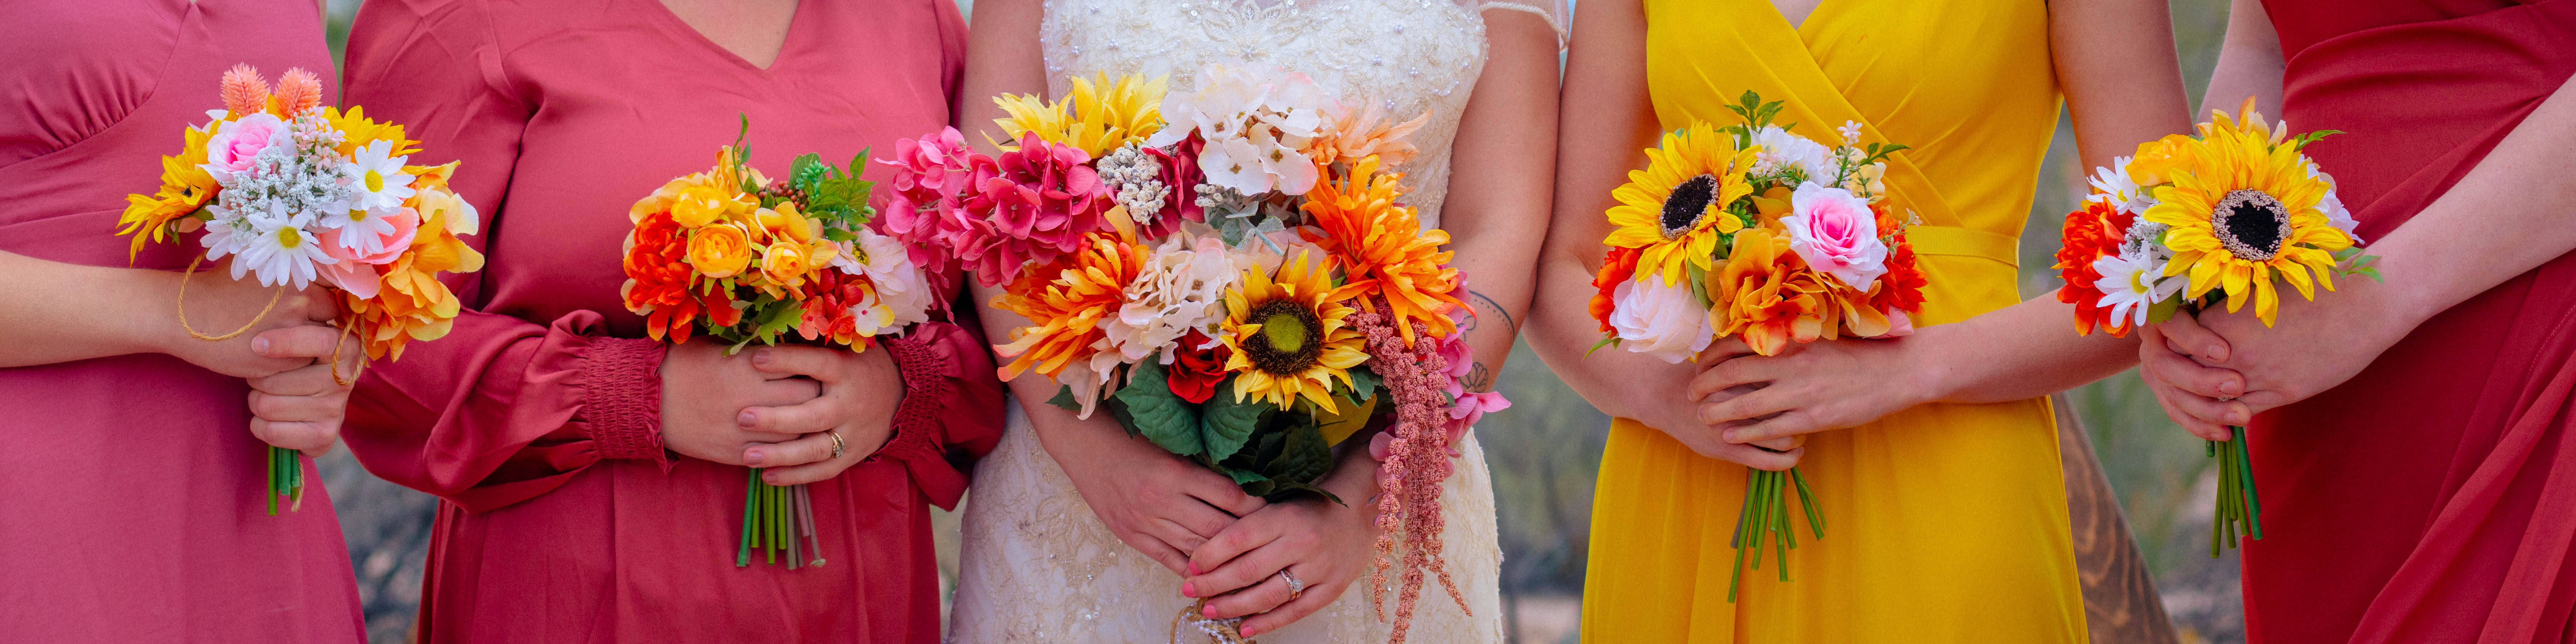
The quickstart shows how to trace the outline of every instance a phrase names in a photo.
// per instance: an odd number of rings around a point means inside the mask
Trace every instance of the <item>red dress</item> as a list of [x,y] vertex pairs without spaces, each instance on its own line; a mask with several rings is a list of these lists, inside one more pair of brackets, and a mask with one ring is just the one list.
[[[300,512],[264,513],[265,446],[250,433],[246,383],[162,354],[134,354],[0,370],[0,506],[0,642],[362,642],[363,620],[350,560],[326,489],[310,487]],[[293,66],[327,75],[332,69],[317,5],[309,0],[82,0],[78,2],[0,1],[0,114],[0,249],[53,262],[128,267],[128,238],[112,236],[128,193],[151,193],[159,183],[160,157],[181,151],[183,127],[208,123],[207,109],[221,109],[218,80],[231,65],[249,62],[273,80]],[[192,234],[181,242],[148,245],[130,265],[176,271],[202,250]],[[306,463],[308,481],[322,480]]]
[[[2576,531],[2576,375],[2576,255],[2567,255],[2514,278],[2427,321],[2351,381],[2314,398],[2261,415],[2252,426],[2250,447],[2264,506],[2265,539],[2244,545],[2244,585],[2249,640],[2260,644],[2509,642],[2570,641],[2570,609],[2576,607],[2576,562],[2568,557]],[[2286,58],[2284,117],[2293,129],[2349,131],[2307,148],[2356,214],[2365,241],[2383,237],[2445,192],[2576,70],[2576,0],[2382,0],[2266,0]]]
[[746,470],[668,454],[659,443],[662,345],[642,338],[642,320],[620,305],[621,249],[631,204],[675,176],[706,170],[748,114],[753,165],[779,177],[796,153],[840,159],[945,125],[962,70],[964,25],[951,0],[802,2],[775,64],[760,70],[704,38],[654,0],[376,0],[362,7],[347,48],[348,98],[376,118],[407,124],[424,149],[413,163],[464,162],[452,183],[484,216],[485,270],[451,282],[468,308],[445,339],[412,344],[398,362],[377,362],[352,397],[346,441],[371,472],[443,498],[431,545],[420,625],[425,642],[934,642],[940,630],[929,504],[953,505],[965,488],[962,461],[987,451],[999,436],[1002,392],[980,337],[954,324],[931,323],[891,346],[910,389],[898,417],[897,436],[879,455],[811,488],[827,566],[734,566]]

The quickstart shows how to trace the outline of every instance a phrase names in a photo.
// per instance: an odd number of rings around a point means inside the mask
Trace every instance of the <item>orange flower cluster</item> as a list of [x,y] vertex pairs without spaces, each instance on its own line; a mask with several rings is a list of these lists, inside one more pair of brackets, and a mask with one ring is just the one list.
[[2110,316],[2110,309],[2098,305],[2104,294],[2094,286],[2101,277],[2092,265],[2095,258],[2115,254],[2135,216],[2121,212],[2118,205],[2100,201],[2087,201],[2082,209],[2069,213],[2064,222],[2061,249],[2055,254],[2064,285],[2056,294],[2059,301],[2074,304],[2076,309],[2074,324],[2080,335],[2088,335],[2098,327],[2116,337],[2124,337],[2131,328]]
[[1642,248],[1614,247],[1608,251],[1603,266],[1592,282],[1597,291],[1589,303],[1589,312],[1598,323],[1600,330],[1606,333],[1616,332],[1609,318],[1615,310],[1615,292],[1618,285],[1633,278],[1643,252]]
[[1080,249],[1025,272],[992,301],[995,307],[1030,319],[1034,325],[1013,330],[1013,342],[995,347],[997,355],[1013,359],[1000,369],[1000,378],[1007,380],[1033,369],[1041,374],[1053,378],[1078,358],[1087,359],[1106,335],[1099,325],[1116,315],[1122,301],[1122,289],[1135,278],[1151,257],[1148,248],[1128,243],[1110,234],[1089,233]]
[[1439,249],[1450,240],[1445,230],[1423,228],[1415,209],[1395,202],[1401,196],[1400,173],[1380,173],[1378,157],[1363,157],[1337,177],[1317,184],[1302,206],[1322,233],[1307,232],[1304,236],[1344,262],[1349,282],[1345,288],[1359,296],[1382,295],[1392,311],[1393,322],[1409,347],[1414,340],[1412,322],[1423,322],[1433,335],[1445,337],[1457,332],[1448,312],[1465,304],[1456,295],[1459,271],[1446,265],[1455,253]]
[[[1726,259],[1719,260],[1704,286],[1713,305],[1710,315],[1715,332],[1721,337],[1738,334],[1751,349],[1763,355],[1775,355],[1791,344],[1850,337],[1879,337],[1901,327],[1894,317],[1919,310],[1928,281],[1916,264],[1913,249],[1900,232],[1886,261],[1887,271],[1866,291],[1853,288],[1811,267],[1791,249],[1791,238],[1778,219],[1790,213],[1787,190],[1775,187],[1770,194],[1754,197],[1761,226],[1737,231]],[[1902,223],[1893,219],[1882,205],[1870,205],[1880,230],[1902,230]]]
[[627,310],[646,316],[646,332],[651,338],[685,342],[702,316],[710,327],[730,327],[742,321],[743,311],[734,301],[763,296],[776,300],[800,300],[841,251],[840,245],[823,237],[822,223],[801,212],[793,200],[777,200],[766,207],[760,195],[745,189],[778,190],[779,186],[741,162],[739,149],[728,145],[719,151],[714,169],[673,179],[630,207],[630,220],[636,225],[624,241],[622,265],[629,278],[620,291]]
[[[468,273],[480,271],[486,258],[461,239],[461,234],[471,234],[481,226],[477,212],[446,187],[458,163],[452,162],[441,166],[405,168],[416,174],[415,185],[422,189],[415,208],[422,220],[410,246],[394,262],[378,267],[381,287],[372,299],[341,291],[345,326],[361,334],[369,359],[398,358],[409,340],[434,340],[449,332],[462,304],[438,277],[441,272]],[[352,111],[351,119],[363,119]]]

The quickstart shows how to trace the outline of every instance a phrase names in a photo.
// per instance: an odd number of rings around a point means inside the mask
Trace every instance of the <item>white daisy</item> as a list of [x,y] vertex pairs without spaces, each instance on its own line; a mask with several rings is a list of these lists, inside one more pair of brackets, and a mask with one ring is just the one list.
[[1763,170],[1774,172],[1784,169],[1794,169],[1801,173],[1800,179],[1830,185],[1836,177],[1836,167],[1831,150],[1820,143],[1791,133],[1777,126],[1766,126],[1753,135],[1752,142],[1761,149],[1756,154],[1757,174],[1766,174]]
[[2145,324],[2153,304],[2172,297],[2187,284],[2187,280],[2162,275],[2165,262],[2156,252],[2149,252],[2106,255],[2095,260],[2093,267],[2100,276],[2093,286],[2104,294],[2096,305],[2110,309],[2110,320],[2126,320],[2120,326],[2132,328]]
[[304,228],[313,218],[309,215],[283,215],[244,212],[233,218],[219,212],[219,220],[200,241],[208,250],[209,260],[233,255],[231,274],[237,280],[254,273],[263,286],[290,284],[299,291],[316,279],[318,264],[332,264],[338,261],[325,254],[317,236]]
[[373,209],[334,210],[320,218],[321,227],[327,229],[341,229],[336,242],[341,248],[356,250],[359,255],[372,255],[383,252],[385,239],[395,233],[397,227],[391,222],[391,217],[399,214],[399,209]]
[[404,171],[405,156],[390,156],[391,142],[379,140],[357,150],[352,155],[352,162],[343,167],[343,171],[353,183],[347,208],[354,209],[381,210],[399,207],[417,193],[411,186],[414,176]]

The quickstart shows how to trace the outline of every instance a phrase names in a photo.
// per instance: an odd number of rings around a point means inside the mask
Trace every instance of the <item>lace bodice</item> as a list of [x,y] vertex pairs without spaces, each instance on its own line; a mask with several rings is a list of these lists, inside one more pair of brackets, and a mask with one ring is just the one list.
[[1557,14],[1530,4],[1487,2],[1472,6],[1451,0],[1047,0],[1040,32],[1051,95],[1064,95],[1069,77],[1108,74],[1169,75],[1173,92],[1197,87],[1195,74],[1208,63],[1264,63],[1307,74],[1346,102],[1375,101],[1396,119],[1407,119],[1429,110],[1431,121],[1408,140],[1425,153],[1403,168],[1410,204],[1418,208],[1426,225],[1437,226],[1448,179],[1450,144],[1485,59],[1486,42],[1480,10],[1516,10],[1534,12],[1559,25]]

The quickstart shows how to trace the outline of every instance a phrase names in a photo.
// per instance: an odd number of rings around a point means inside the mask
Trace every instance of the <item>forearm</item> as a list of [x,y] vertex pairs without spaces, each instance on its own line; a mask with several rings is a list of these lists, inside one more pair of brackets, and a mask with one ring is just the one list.
[[[48,261],[0,250],[0,274],[10,275],[16,286],[0,290],[0,367],[39,365],[161,350],[156,333],[181,334],[173,317],[179,281],[176,273],[141,269],[91,266]],[[199,325],[239,324],[242,320],[198,320]],[[226,279],[222,276],[199,276],[203,279]]]
[[1452,236],[1453,264],[1464,272],[1470,291],[1458,294],[1475,316],[1460,325],[1476,359],[1463,381],[1469,391],[1491,390],[1529,309],[1534,282],[1537,250],[1545,240],[1551,205],[1557,117],[1555,33],[1542,19],[1526,12],[1499,11],[1486,13],[1489,58],[1464,114],[1456,139],[1442,225]]
[[2404,315],[2409,327],[2576,248],[2576,226],[2567,225],[2571,213],[2576,213],[2576,166],[2566,152],[2576,148],[2576,96],[2571,96],[2574,79],[2556,90],[2455,185],[2414,217],[2368,248],[2382,259],[2377,263],[2397,314]]
[[1907,344],[1914,367],[1903,371],[1916,376],[1908,384],[1922,402],[1985,403],[2019,400],[2051,394],[2115,374],[2136,364],[2136,338],[2116,338],[2105,332],[2079,336],[2071,327],[2072,306],[2044,295],[1956,323],[1925,327],[1912,337],[1895,340]]
[[1048,85],[1038,34],[1044,8],[1040,0],[986,0],[976,3],[970,29],[967,63],[958,102],[952,111],[955,125],[968,141],[988,154],[997,152],[990,142],[1009,138],[993,121],[1007,115],[992,100],[1006,93],[1044,93]]
[[2173,45],[2171,24],[2166,4],[2158,0],[2053,0],[2050,4],[2052,53],[2078,140],[2081,159],[2086,168],[2109,166],[2115,157],[2131,154],[2139,143],[2190,130],[2190,112]]
[[2203,105],[2192,120],[2197,121],[2214,109],[2233,113],[2247,97],[2255,97],[2258,110],[2278,116],[2283,90],[2284,59],[2279,47],[2277,35],[2259,0],[2235,0],[2231,7],[2229,22],[2218,59],[2203,99]]

